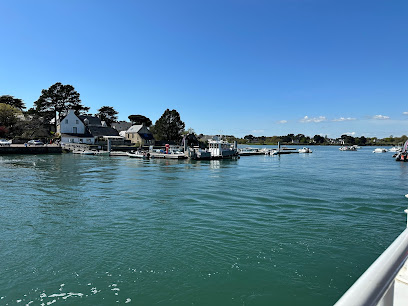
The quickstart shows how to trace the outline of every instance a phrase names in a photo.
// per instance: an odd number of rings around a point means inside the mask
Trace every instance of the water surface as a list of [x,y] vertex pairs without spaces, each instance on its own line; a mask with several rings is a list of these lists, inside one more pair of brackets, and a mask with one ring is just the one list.
[[337,147],[315,146],[313,154],[297,154],[281,156],[253,156],[223,161],[188,161],[140,160],[123,157],[78,156],[74,154],[25,156],[0,156],[0,189],[3,196],[0,201],[0,228],[2,235],[0,242],[0,305],[70,304],[75,305],[112,305],[116,304],[153,305],[331,305],[386,248],[404,230],[407,186],[408,163],[397,163],[391,157],[392,153],[372,154],[373,148],[365,147],[356,152],[340,152]]

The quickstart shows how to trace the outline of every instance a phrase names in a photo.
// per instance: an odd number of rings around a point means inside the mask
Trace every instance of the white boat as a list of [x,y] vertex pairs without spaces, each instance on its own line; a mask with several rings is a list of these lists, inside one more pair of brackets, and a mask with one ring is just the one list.
[[112,156],[127,156],[127,152],[119,151],[111,151],[109,155]]
[[246,147],[248,148],[238,149],[238,154],[241,156],[245,156],[256,155],[265,154],[265,149],[258,150],[260,149],[256,148]]
[[357,151],[357,147],[355,146],[343,146],[339,148],[339,150],[344,151]]
[[94,151],[90,150],[73,150],[72,153],[74,154],[89,155],[94,155]]
[[238,154],[237,149],[234,148],[233,145],[228,142],[224,140],[222,140],[218,137],[215,138],[208,141],[209,146],[208,150],[211,154],[211,158],[214,159],[219,159],[232,158],[237,156]]
[[101,156],[109,156],[110,154],[110,152],[108,151],[94,151],[94,155]]
[[90,155],[105,156],[109,156],[110,154],[110,152],[108,151],[90,150],[82,149],[84,150],[78,149],[72,151],[73,154]]
[[149,152],[137,151],[130,151],[132,152],[127,152],[126,155],[132,158],[139,158],[146,159],[150,158],[150,154]]
[[398,146],[395,146],[391,148],[387,151],[392,152],[401,152],[402,151],[402,147]]
[[375,149],[374,149],[373,153],[383,153],[387,152],[387,149],[381,148],[377,148]]
[[298,150],[300,154],[301,153],[312,153],[312,150],[306,147],[302,147],[304,148]]

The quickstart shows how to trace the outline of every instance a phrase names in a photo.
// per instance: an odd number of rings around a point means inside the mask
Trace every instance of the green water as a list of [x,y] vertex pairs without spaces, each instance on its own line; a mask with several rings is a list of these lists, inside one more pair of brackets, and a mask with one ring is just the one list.
[[314,147],[314,153],[282,156],[252,156],[233,161],[206,161],[202,162],[130,159],[126,157],[101,157],[72,155],[0,156],[0,188],[2,196],[0,202],[0,305],[59,305],[114,305],[118,304],[141,305],[332,305],[358,277],[388,246],[404,230],[407,186],[408,163],[397,163],[391,157],[392,153],[372,154],[373,148],[363,148],[356,152],[341,152],[335,147]]

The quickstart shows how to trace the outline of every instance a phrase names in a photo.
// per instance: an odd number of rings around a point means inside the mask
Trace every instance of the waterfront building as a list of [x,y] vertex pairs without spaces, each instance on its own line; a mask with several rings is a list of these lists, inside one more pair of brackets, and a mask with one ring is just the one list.
[[122,132],[126,132],[132,125],[132,123],[130,122],[123,121],[119,121],[117,122],[113,122],[111,125],[112,128],[116,129],[119,133]]
[[141,125],[134,125],[128,129],[125,133],[125,139],[131,141],[131,143],[135,144],[139,144],[142,146],[148,145],[147,146],[155,144],[155,140],[153,135],[149,129],[143,124]]
[[105,122],[96,117],[88,115],[83,115],[77,116],[73,110],[69,110],[67,115],[60,120],[57,125],[57,131],[61,136],[61,143],[95,144],[98,138],[105,136],[119,136],[118,131],[112,128],[107,126]]

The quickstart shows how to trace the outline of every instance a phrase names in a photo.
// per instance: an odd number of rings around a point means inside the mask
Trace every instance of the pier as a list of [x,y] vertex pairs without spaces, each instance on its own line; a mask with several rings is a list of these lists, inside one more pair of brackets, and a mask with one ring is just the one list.
[[13,144],[9,146],[1,146],[0,149],[0,155],[19,154],[33,154],[31,155],[40,154],[61,154],[62,152],[62,147],[58,145],[53,144],[41,146],[26,146],[23,144]]

